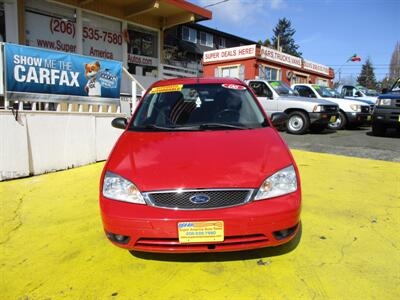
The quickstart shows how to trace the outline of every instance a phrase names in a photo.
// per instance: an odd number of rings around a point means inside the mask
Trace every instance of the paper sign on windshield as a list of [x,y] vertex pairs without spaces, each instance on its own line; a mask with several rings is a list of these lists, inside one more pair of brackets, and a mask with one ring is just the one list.
[[179,85],[171,85],[167,86],[155,87],[151,89],[150,94],[163,93],[172,92],[181,91],[183,87],[183,85],[181,84]]

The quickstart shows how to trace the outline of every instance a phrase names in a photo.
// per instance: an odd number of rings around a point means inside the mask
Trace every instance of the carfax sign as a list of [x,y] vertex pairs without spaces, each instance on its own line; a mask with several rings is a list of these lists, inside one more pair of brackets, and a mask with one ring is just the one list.
[[87,97],[100,102],[106,98],[113,100],[119,99],[120,95],[120,88],[122,65],[120,62],[87,57],[69,53],[59,52],[24,46],[6,44],[5,49],[6,75],[7,91],[11,97],[21,97],[27,93],[30,93],[29,97],[42,98],[62,98],[64,100],[75,100]]

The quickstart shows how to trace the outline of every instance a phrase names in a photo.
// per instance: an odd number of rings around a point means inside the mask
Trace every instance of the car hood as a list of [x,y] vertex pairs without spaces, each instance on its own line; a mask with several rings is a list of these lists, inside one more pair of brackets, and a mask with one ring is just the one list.
[[338,98],[324,97],[323,99],[330,101],[331,101],[340,105],[349,105],[351,104],[366,105],[368,104],[363,101],[361,101],[352,99]]
[[281,169],[293,163],[292,157],[287,147],[275,129],[269,127],[251,130],[233,130],[174,132],[140,132],[126,131],[121,135],[108,160],[105,170],[115,173],[133,182],[142,192],[158,190],[206,188],[258,188],[266,178]]
[[287,100],[292,101],[302,101],[310,103],[320,104],[325,105],[336,105],[336,103],[333,103],[324,99],[313,98],[297,96],[279,96],[279,99]]
[[377,98],[374,99],[376,100],[368,100],[363,98],[365,97],[359,97],[355,98],[351,97],[345,97],[345,99],[353,100],[357,101],[362,102],[369,105],[373,105],[377,102],[376,101]]
[[393,93],[381,94],[380,94],[378,98],[381,99],[400,99],[400,93],[399,93],[391,92]]

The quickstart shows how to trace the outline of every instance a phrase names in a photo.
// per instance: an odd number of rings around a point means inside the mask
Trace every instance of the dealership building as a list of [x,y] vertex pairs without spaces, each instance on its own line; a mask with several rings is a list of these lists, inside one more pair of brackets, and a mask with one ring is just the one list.
[[236,77],[244,80],[258,78],[270,80],[282,80],[290,85],[296,83],[314,83],[326,86],[332,86],[334,75],[333,69],[321,64],[287,54],[277,50],[263,46],[254,44],[244,46],[228,48],[204,52],[203,57],[203,68],[204,76],[227,77]]
[[[185,1],[175,0],[24,0],[8,0],[0,3],[0,41],[8,42],[59,51],[69,52],[106,59],[122,61],[124,67],[146,88],[152,83],[160,78],[164,78],[163,73],[168,71],[171,76],[179,76],[179,70],[172,70],[168,65],[164,64],[164,35],[165,31],[178,25],[212,19],[212,15],[210,11]],[[122,91],[128,85],[123,82]]]

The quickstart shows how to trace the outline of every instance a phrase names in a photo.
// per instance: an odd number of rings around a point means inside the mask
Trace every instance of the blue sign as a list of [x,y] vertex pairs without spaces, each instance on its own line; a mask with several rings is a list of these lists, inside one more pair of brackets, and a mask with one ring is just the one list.
[[31,47],[9,44],[5,44],[5,51],[7,86],[7,91],[12,92],[18,92],[48,94],[96,97],[107,98],[119,98],[121,81],[122,63],[120,62],[89,57]]

